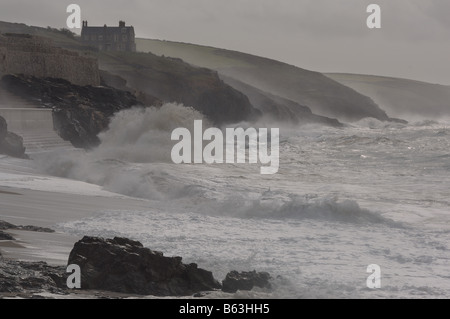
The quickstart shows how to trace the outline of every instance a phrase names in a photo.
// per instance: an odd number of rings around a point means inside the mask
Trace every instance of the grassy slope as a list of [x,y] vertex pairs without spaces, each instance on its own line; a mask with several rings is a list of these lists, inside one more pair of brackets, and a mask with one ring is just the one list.
[[372,100],[349,88],[319,73],[306,70],[287,64],[272,60],[238,52],[190,44],[156,40],[137,39],[137,47],[139,51],[146,52],[150,51],[157,55],[162,55],[180,58],[192,64],[217,70],[221,74],[237,79],[260,90],[285,98],[310,107],[314,113],[344,119],[356,120],[363,117],[370,116],[382,119],[387,119],[386,115]]
[[381,107],[387,111],[390,116],[397,117],[411,117],[418,116],[432,118],[438,118],[444,116],[450,116],[450,86],[446,86],[404,79],[377,76],[349,74],[326,74],[327,76],[368,96],[375,100]]
[[226,50],[223,50],[211,47],[197,45],[193,44],[158,40],[144,39],[140,39],[136,39],[137,49],[142,52],[147,52],[149,51],[157,55],[162,55],[180,58],[189,63],[200,66],[212,69],[222,69],[232,67],[250,67],[253,65],[245,61],[224,55],[219,53]]
[[80,45],[78,43],[75,39],[71,39],[65,35],[60,32],[58,32],[54,29],[43,28],[39,27],[28,26],[24,24],[18,23],[12,23],[4,22],[0,21],[0,32],[5,33],[21,33],[28,34],[50,38],[54,41],[55,45],[67,48],[73,47],[75,49],[80,49]]

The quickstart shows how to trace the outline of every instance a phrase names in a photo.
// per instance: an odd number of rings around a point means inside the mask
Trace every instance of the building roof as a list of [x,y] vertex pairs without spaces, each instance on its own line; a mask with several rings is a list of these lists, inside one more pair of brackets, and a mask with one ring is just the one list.
[[126,32],[134,32],[134,28],[132,26],[130,27],[91,27],[87,26],[89,27],[84,27],[82,28],[82,32],[95,33],[118,33],[122,32],[122,30],[126,29]]

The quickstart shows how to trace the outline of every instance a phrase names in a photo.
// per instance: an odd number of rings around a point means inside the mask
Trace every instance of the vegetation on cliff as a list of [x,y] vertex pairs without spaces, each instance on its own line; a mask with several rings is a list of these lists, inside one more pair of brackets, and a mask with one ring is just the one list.
[[345,120],[358,120],[365,117],[372,117],[382,120],[388,120],[388,116],[369,98],[354,90],[331,79],[318,72],[314,72],[281,62],[240,52],[197,45],[167,41],[144,39],[137,39],[136,42],[138,51],[149,51],[159,55],[163,55],[176,58],[180,58],[187,62],[200,67],[205,67],[218,71],[220,76],[224,75],[268,93],[290,100],[299,104],[308,106],[314,114]]

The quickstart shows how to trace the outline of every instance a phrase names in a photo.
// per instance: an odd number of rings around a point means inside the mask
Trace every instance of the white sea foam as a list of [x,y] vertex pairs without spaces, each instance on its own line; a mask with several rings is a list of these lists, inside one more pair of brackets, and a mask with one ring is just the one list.
[[[126,236],[140,240],[148,247],[164,251],[171,255],[180,255],[209,269],[220,279],[230,270],[264,270],[283,277],[277,281],[274,297],[437,297],[448,298],[450,294],[448,263],[450,252],[448,244],[450,227],[449,164],[450,136],[447,122],[431,122],[411,124],[386,123],[371,119],[363,120],[340,129],[318,126],[282,127],[280,141],[280,169],[277,175],[261,177],[257,167],[230,164],[216,165],[176,165],[165,159],[171,150],[170,133],[173,127],[187,127],[202,116],[190,109],[170,104],[158,109],[130,110],[118,114],[111,124],[110,130],[102,134],[102,147],[87,153],[55,153],[37,158],[35,162],[46,173],[100,185],[107,191],[149,199],[149,211],[104,212],[91,218],[59,225],[59,229],[79,235]],[[375,263],[382,267],[382,290],[372,291],[365,287],[367,265]],[[268,292],[252,292],[247,296],[262,296]]]

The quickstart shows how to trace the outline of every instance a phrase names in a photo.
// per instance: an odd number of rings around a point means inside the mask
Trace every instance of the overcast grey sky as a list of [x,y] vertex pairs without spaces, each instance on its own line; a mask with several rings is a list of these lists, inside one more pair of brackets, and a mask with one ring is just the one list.
[[[308,69],[325,72],[347,72],[394,76],[450,85],[450,0],[162,0],[89,0],[26,0],[0,0],[0,20],[42,26],[64,27],[67,16],[66,7],[71,3],[79,4],[82,9],[82,18],[88,20],[90,25],[117,25],[121,19],[134,26],[138,37],[153,38],[194,43],[236,50],[276,59]],[[370,30],[366,27],[367,4],[378,3],[382,9],[382,29]]]

